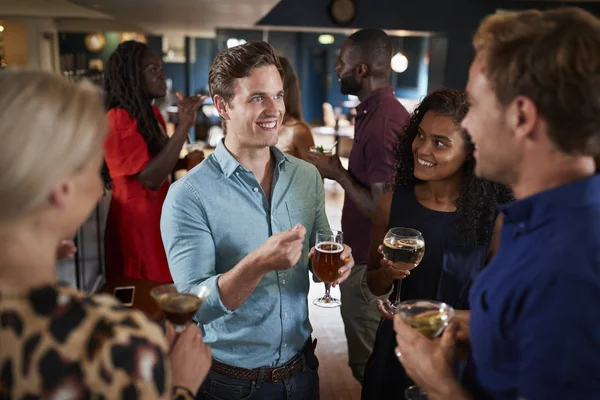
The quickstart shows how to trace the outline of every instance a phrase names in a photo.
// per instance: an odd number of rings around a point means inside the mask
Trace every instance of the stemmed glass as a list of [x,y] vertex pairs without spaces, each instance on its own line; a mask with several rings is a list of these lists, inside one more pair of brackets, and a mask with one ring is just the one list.
[[194,316],[202,304],[210,294],[210,289],[205,286],[200,286],[195,294],[178,292],[175,284],[164,284],[151,289],[150,294],[164,313],[166,317],[174,326],[177,332],[182,332],[187,324],[191,322]]
[[[433,339],[441,335],[452,319],[455,313],[454,309],[445,303],[431,300],[410,300],[399,303],[396,308],[396,312],[403,320],[408,325],[428,338]],[[418,385],[413,385],[406,389],[404,394],[406,400],[427,400],[427,395]]]
[[344,248],[343,241],[343,232],[335,230],[319,230],[316,234],[316,241],[315,252],[312,261],[313,272],[321,281],[325,283],[325,295],[313,301],[314,305],[324,308],[333,308],[341,306],[341,300],[331,297],[330,292],[331,283],[335,282],[340,276],[338,270],[344,263],[340,256]]
[[[383,252],[384,258],[392,262],[392,267],[399,270],[410,270],[418,266],[423,258],[425,250],[425,242],[423,236],[419,231],[409,228],[398,227],[396,228],[391,228],[384,237],[383,246]],[[400,300],[400,280],[396,280],[395,283],[396,294],[395,299],[391,306],[395,309]]]

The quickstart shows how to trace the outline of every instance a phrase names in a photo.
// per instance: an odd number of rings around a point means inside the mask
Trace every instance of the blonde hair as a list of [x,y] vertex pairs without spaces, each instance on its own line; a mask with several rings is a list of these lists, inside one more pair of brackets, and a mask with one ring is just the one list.
[[483,73],[488,79],[500,103],[506,107],[517,96],[522,95],[531,99],[549,126],[549,136],[560,150],[567,153],[600,154],[600,56],[600,21],[591,14],[578,8],[570,7],[543,11],[532,10],[520,12],[495,14],[484,19],[474,36],[473,43],[477,56],[483,62]]
[[0,224],[16,219],[40,206],[53,188],[62,178],[84,167],[95,150],[102,145],[106,129],[106,122],[101,93],[89,83],[75,84],[62,77],[47,73],[32,71],[10,71],[0,71]]

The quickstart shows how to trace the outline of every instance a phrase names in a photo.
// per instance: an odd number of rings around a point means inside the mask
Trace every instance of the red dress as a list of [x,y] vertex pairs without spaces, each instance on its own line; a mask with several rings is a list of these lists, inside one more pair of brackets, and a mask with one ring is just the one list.
[[[137,179],[137,175],[145,168],[152,158],[145,141],[139,132],[137,122],[126,110],[118,108],[108,111],[109,132],[104,145],[105,159],[110,172],[113,189],[111,203],[105,233],[105,249],[107,276],[121,276],[165,282],[172,282],[160,231],[160,222],[162,207],[170,185],[168,178],[156,192],[147,188]],[[157,107],[153,107],[156,117],[166,132],[166,125]]]

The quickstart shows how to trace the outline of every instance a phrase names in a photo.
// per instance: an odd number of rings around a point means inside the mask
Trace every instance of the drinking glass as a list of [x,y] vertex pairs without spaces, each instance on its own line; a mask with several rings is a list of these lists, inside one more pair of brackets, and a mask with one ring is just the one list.
[[[455,313],[454,309],[445,303],[431,300],[410,300],[399,303],[396,308],[396,312],[403,320],[408,325],[430,339],[433,339],[441,335],[452,319]],[[417,385],[413,385],[406,389],[404,394],[406,400],[428,400],[427,394]]]
[[332,308],[339,307],[341,303],[340,299],[333,298],[330,294],[331,283],[335,282],[340,277],[339,268],[344,264],[344,260],[339,257],[344,249],[343,240],[343,232],[335,230],[319,230],[316,234],[316,241],[315,252],[312,261],[313,272],[321,281],[325,283],[325,296],[314,300],[313,303],[317,306],[325,308]]
[[[392,267],[399,270],[410,270],[418,266],[423,258],[425,250],[425,242],[423,236],[419,231],[410,228],[396,227],[389,230],[385,236],[383,243],[383,254],[385,259],[393,263]],[[400,289],[401,281],[396,279],[395,284],[396,294],[395,299],[391,304],[394,309],[400,301]]]
[[164,284],[153,288],[150,292],[150,294],[164,313],[167,320],[173,324],[177,332],[182,332],[187,324],[191,322],[194,316],[202,304],[210,294],[210,289],[205,286],[200,286],[197,291],[197,294],[178,292],[175,284]]

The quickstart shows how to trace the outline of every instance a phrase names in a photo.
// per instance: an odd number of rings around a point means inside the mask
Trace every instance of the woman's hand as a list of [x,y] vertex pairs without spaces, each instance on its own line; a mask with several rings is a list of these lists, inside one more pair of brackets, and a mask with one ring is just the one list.
[[167,338],[170,348],[169,358],[171,367],[172,386],[180,386],[188,389],[194,394],[196,394],[210,369],[212,361],[212,355],[210,347],[203,343],[201,332],[197,326],[189,324],[182,333],[177,334],[172,324],[167,321]]
[[[381,259],[380,264],[386,271],[389,278],[395,280],[401,280],[405,278],[410,275],[410,270],[404,270],[398,269],[394,267],[394,263],[388,260],[385,257]],[[383,245],[380,245],[377,250],[381,254],[383,255]]]
[[380,299],[378,299],[377,302],[378,309],[383,318],[389,320],[393,320],[394,316],[395,313],[390,301],[387,298],[384,302]]
[[58,249],[57,250],[57,260],[60,260],[69,258],[73,257],[73,256],[77,250],[77,249],[72,241],[68,240],[63,240],[60,244]]
[[179,125],[185,128],[186,132],[194,126],[196,122],[197,118],[197,113],[203,102],[206,100],[207,96],[196,95],[185,98],[179,93],[176,94],[179,100],[178,109]]

